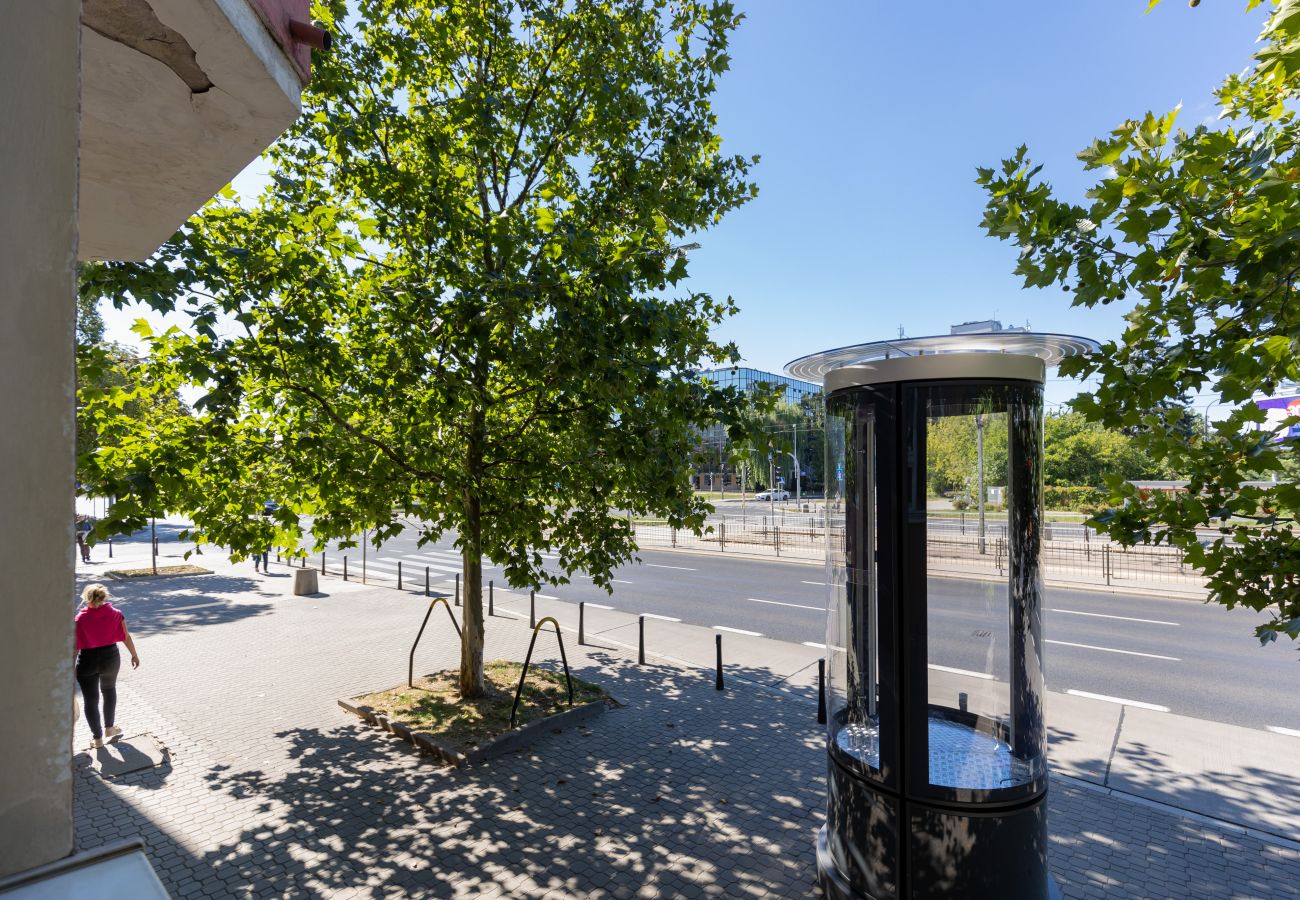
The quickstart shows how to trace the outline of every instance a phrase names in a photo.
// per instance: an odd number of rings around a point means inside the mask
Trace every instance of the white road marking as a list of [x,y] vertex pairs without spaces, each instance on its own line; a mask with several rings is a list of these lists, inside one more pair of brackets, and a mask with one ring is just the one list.
[[1165,706],[1088,692],[1069,689],[1064,693],[1083,698],[1113,703],[1160,712],[1170,712],[1169,708]]
[[680,622],[682,619],[673,617],[655,614],[643,613],[641,615],[647,618],[662,620],[672,622]]
[[816,581],[808,581],[806,580],[801,582],[806,585],[823,586],[832,586],[828,583]]
[[607,610],[613,610],[614,607],[589,601],[585,601],[585,606]]
[[538,593],[536,593],[535,597],[540,599],[555,600],[561,599],[555,596]]
[[687,571],[697,571],[696,569],[692,568],[659,564],[645,563],[649,567]]
[[775,605],[812,610],[822,612],[826,611],[824,607],[803,605],[777,601],[764,600],[756,598],[747,598],[752,602],[756,602]]
[[995,680],[993,674],[972,671],[935,664],[929,664],[928,668],[933,670],[976,678],[984,680]]
[[762,633],[758,632],[735,628],[724,626],[718,626],[713,626],[714,630],[723,631],[749,636],[762,636]]
[[1053,608],[1049,611],[1067,614],[1121,620],[1134,622],[1178,627],[1180,623],[1158,620],[1111,615]]
[[1075,643],[1049,639],[1044,642],[1046,643],[1121,654],[1172,661],[1181,661],[1180,658],[1154,654],[1103,647],[1078,643]]
[[1292,737],[1300,737],[1300,730],[1277,726],[1268,726],[1267,730],[1274,733]]

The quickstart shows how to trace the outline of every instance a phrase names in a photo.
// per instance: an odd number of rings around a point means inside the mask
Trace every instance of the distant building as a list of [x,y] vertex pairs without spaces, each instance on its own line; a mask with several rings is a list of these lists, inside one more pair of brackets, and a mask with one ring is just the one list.
[[783,387],[782,402],[792,407],[798,407],[804,398],[821,394],[822,386],[782,375],[745,367],[726,367],[716,369],[699,371],[697,375],[723,387],[734,386],[746,393],[753,393],[759,384],[775,384]]
[[989,319],[985,320],[970,321],[950,326],[950,335],[1000,333],[1026,333],[1030,331],[1028,324],[1024,326],[1005,326],[998,320]]
[[[721,387],[735,387],[746,393],[756,393],[760,385],[778,385],[781,390],[778,406],[796,410],[803,408],[803,400],[822,396],[821,385],[753,368],[735,366],[699,371],[697,375]],[[705,459],[698,465],[692,478],[693,486],[703,490],[727,490],[741,484],[741,476],[726,460],[727,436],[722,426],[714,425],[699,431],[700,442],[705,451]],[[807,458],[800,462],[808,469]]]

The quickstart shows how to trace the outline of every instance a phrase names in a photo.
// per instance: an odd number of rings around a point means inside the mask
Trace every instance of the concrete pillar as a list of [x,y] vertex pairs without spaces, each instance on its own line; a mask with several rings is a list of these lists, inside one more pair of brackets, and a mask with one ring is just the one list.
[[4,623],[4,647],[0,654],[0,727],[4,760],[0,767],[0,876],[56,860],[73,850],[71,758],[73,669],[74,365],[74,302],[77,243],[76,208],[78,139],[80,0],[0,2],[0,240],[0,617]]

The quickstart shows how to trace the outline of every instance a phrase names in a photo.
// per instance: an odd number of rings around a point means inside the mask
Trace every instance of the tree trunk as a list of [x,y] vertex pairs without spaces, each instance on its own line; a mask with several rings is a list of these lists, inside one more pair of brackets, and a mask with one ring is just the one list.
[[461,661],[459,683],[461,696],[466,699],[481,697],[485,692],[483,663],[484,631],[482,568],[482,517],[477,475],[481,472],[483,455],[484,417],[480,408],[472,411],[466,451],[471,483],[464,496],[465,516],[463,539],[463,596]]
[[462,592],[463,601],[462,616],[462,641],[459,685],[462,698],[475,698],[484,694],[483,656],[484,642],[484,622],[481,543],[481,523],[478,513],[478,497],[468,499],[466,528],[464,533]]

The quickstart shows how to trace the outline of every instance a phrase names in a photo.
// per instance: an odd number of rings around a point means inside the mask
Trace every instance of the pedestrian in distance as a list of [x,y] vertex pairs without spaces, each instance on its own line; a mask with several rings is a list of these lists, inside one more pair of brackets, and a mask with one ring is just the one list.
[[[264,574],[269,574],[269,549],[253,552],[255,571],[260,570]],[[260,515],[269,522],[276,507],[272,501],[266,501]]]
[[89,546],[86,542],[86,538],[91,530],[92,526],[88,516],[83,514],[76,517],[75,530],[75,539],[82,561],[87,563],[90,562],[90,550]]
[[[75,675],[83,697],[84,714],[93,736],[92,749],[102,748],[106,739],[111,742],[121,737],[122,729],[115,722],[117,696],[116,682],[121,662],[117,643],[124,643],[129,651],[132,668],[139,668],[140,662],[133,640],[127,629],[124,615],[111,604],[106,587],[94,582],[82,591],[83,606],[78,610],[75,619]],[[103,718],[101,724],[100,707],[101,694],[103,699]]]

